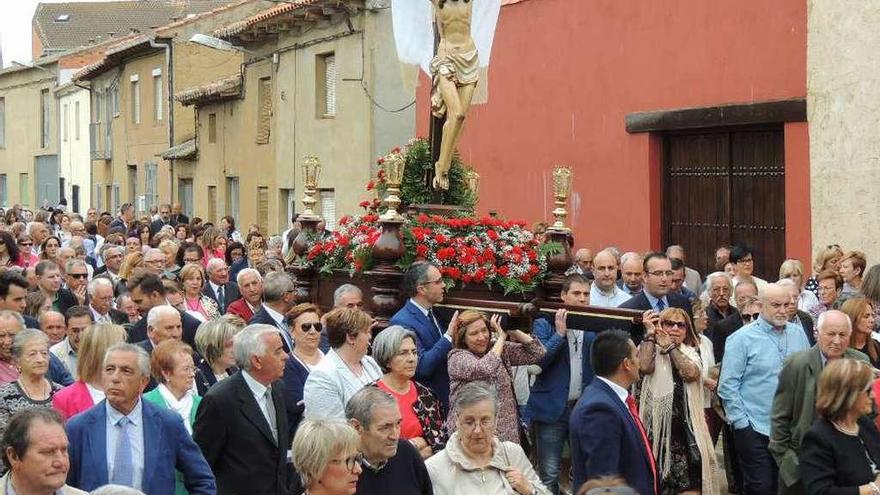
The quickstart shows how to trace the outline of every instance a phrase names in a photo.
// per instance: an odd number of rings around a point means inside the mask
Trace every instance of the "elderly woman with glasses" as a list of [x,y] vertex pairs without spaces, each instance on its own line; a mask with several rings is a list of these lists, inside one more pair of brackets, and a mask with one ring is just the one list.
[[[304,420],[298,430],[292,444],[291,452],[293,465],[302,482],[306,495],[354,495],[357,490],[357,483],[362,470],[360,462],[361,455],[358,451],[360,439],[355,429],[347,423],[340,420]],[[389,487],[389,493],[394,493],[394,487]]]
[[661,494],[692,493],[718,493],[714,478],[715,464],[714,448],[704,413],[702,374],[703,362],[700,355],[699,339],[686,312],[678,308],[669,308],[658,314],[648,310],[643,318],[647,336],[639,346],[640,371],[643,375],[640,388],[640,415],[655,456]]
[[[501,319],[500,315],[495,315],[490,319],[480,312],[472,310],[466,310],[452,320],[458,327],[453,343],[454,349],[449,352],[448,365],[450,384],[450,398],[454,398],[460,386],[473,381],[485,381],[496,387],[498,404],[497,416],[499,440],[519,443],[521,441],[517,405],[514,392],[511,366],[537,365],[547,352],[540,341],[519,330],[506,331],[500,326]],[[454,432],[458,423],[456,419],[457,409],[452,406],[447,419],[447,428],[450,433]]]
[[322,329],[320,309],[315,305],[308,302],[294,306],[286,316],[294,346],[285,364],[284,374],[282,379],[285,391],[285,404],[292,438],[302,418],[305,407],[303,399],[304,387],[310,373],[324,359],[324,354],[319,348],[320,337]]
[[382,377],[381,370],[368,352],[372,338],[372,318],[361,309],[337,308],[327,314],[325,320],[328,338],[331,348],[318,365],[312,368],[303,388],[304,413],[306,418],[326,418],[344,420],[345,416],[344,408],[349,399],[360,389]]
[[880,491],[880,434],[868,415],[872,412],[871,387],[874,375],[871,365],[854,359],[844,358],[827,362],[819,378],[816,399],[816,411],[819,417],[802,439],[799,458],[802,477],[807,494],[845,494],[874,495]]
[[21,266],[30,267],[35,266],[40,260],[39,256],[35,254],[33,248],[34,242],[31,236],[27,234],[23,234],[18,237],[17,242],[21,259],[24,264]]
[[431,390],[413,379],[419,359],[415,333],[400,326],[391,326],[380,332],[374,341],[372,355],[385,374],[372,385],[388,393],[395,398],[402,420],[400,427],[400,439],[409,440],[425,459],[444,448],[447,439],[441,405]]
[[[164,409],[170,410],[180,416],[187,431],[192,435],[192,427],[201,398],[193,389],[193,384],[196,371],[192,355],[194,350],[186,343],[172,339],[168,339],[160,343],[153,349],[150,360],[151,374],[158,384],[156,388],[144,394],[144,399]],[[175,495],[187,495],[183,475],[180,471],[175,471]]]
[[543,485],[523,450],[517,443],[500,440],[496,434],[498,403],[493,387],[488,383],[476,381],[462,385],[452,400],[453,408],[458,412],[455,419],[457,426],[444,449],[425,462],[431,478],[435,495],[472,494],[517,494],[521,495],[550,494],[549,490]]

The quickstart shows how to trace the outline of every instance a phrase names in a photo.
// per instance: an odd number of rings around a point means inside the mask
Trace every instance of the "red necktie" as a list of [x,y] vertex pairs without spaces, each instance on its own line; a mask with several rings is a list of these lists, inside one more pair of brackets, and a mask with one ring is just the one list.
[[646,449],[647,455],[649,459],[652,472],[655,482],[655,493],[658,493],[656,488],[658,480],[657,479],[657,470],[651,444],[647,436],[639,415],[636,403],[633,396],[629,394],[626,400],[626,403],[631,414],[638,428]]

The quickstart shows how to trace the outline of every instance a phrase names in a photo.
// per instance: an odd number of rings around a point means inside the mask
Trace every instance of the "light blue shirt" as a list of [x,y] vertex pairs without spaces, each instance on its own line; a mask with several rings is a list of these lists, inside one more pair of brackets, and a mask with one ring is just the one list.
[[786,322],[785,329],[781,332],[774,330],[770,323],[761,316],[756,321],[739,329],[727,338],[718,392],[722,400],[728,421],[736,430],[750,426],[756,432],[766,436],[770,435],[770,417],[773,399],[778,385],[778,378],[785,360],[794,353],[805,350],[810,347],[802,328]]
[[[134,468],[133,479],[134,488],[141,490],[144,471],[144,441],[142,400],[138,400],[134,408],[127,416],[131,423],[128,428],[132,453],[132,460]],[[105,401],[106,406],[107,420],[106,426],[108,479],[112,479],[116,448],[118,441],[118,429],[116,425],[125,415],[113,408],[110,403]]]
[[590,306],[608,307],[611,308],[617,307],[631,298],[631,296],[622,289],[618,288],[616,284],[613,285],[611,292],[607,293],[602,291],[595,282],[591,285],[590,294]]
[[665,295],[661,298],[657,298],[652,295],[646,290],[643,289],[644,294],[650,304],[652,309],[656,311],[657,309],[657,305],[658,301],[662,299],[664,305],[663,308],[664,310],[670,307],[667,297]]

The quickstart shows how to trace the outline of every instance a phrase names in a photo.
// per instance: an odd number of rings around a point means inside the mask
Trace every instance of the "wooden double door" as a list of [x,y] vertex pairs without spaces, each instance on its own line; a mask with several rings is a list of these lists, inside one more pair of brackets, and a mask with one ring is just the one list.
[[664,246],[679,244],[686,248],[688,265],[699,270],[704,277],[714,270],[714,254],[718,245],[744,243],[755,249],[755,274],[769,281],[777,280],[779,266],[785,258],[785,168],[783,128],[775,127],[705,130],[666,134],[664,138],[664,157],[662,187],[663,221],[662,233]]

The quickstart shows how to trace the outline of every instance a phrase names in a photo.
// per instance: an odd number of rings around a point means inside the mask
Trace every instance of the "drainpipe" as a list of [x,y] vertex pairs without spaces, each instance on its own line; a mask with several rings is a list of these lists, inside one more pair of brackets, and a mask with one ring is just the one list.
[[[166,90],[168,103],[167,107],[168,129],[168,148],[174,147],[174,119],[173,96],[173,76],[171,67],[172,61],[171,46],[171,42],[161,43],[152,38],[149,42],[151,47],[156,48],[161,48],[165,50],[166,68],[166,81],[167,79]],[[174,193],[174,159],[169,160],[169,202],[173,203]]]

